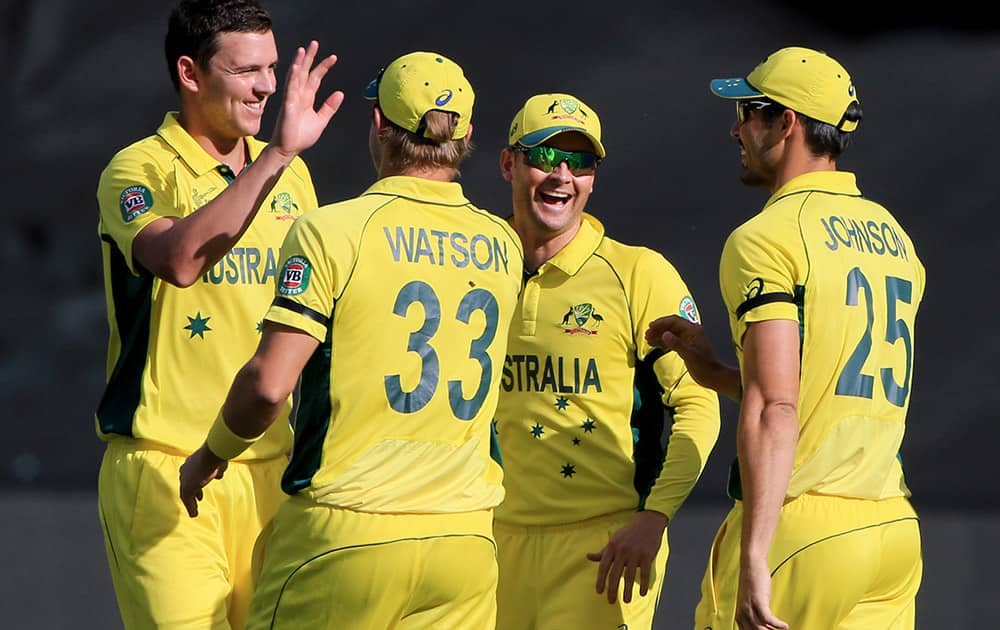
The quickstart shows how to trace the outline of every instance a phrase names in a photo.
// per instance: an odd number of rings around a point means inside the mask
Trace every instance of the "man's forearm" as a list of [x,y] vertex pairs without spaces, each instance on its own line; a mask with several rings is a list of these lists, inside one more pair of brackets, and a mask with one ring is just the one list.
[[777,525],[779,513],[786,495],[793,467],[798,434],[798,422],[795,409],[786,405],[766,405],[759,413],[741,411],[739,423],[737,446],[743,495],[742,564],[766,559]]

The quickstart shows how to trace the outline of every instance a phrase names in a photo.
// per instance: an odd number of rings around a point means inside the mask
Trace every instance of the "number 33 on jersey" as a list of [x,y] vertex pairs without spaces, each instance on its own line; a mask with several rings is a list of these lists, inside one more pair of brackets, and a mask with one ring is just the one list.
[[299,328],[322,342],[303,372],[293,457],[282,484],[288,492],[307,492],[317,500],[355,510],[405,513],[471,511],[495,506],[503,496],[500,467],[491,458],[490,425],[497,402],[498,380],[506,350],[507,332],[521,285],[523,255],[518,237],[503,220],[468,203],[458,184],[393,176],[378,181],[361,197],[318,209],[308,221],[297,221],[282,248],[282,272],[268,320]]

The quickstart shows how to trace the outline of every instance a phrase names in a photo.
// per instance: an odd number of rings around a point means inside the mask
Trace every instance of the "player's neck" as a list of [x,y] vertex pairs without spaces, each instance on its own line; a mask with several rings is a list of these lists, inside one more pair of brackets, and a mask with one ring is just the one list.
[[248,150],[244,137],[234,138],[213,132],[199,124],[198,120],[181,112],[178,116],[178,121],[188,134],[215,160],[222,164],[226,164],[236,173],[240,173],[247,161]]
[[432,167],[414,167],[398,170],[385,167],[379,169],[378,177],[381,179],[393,176],[406,176],[444,182],[451,182],[455,180],[457,173],[457,169],[452,168]]
[[798,176],[813,172],[830,171],[837,171],[836,160],[827,155],[819,156],[814,155],[810,152],[792,154],[777,168],[775,179],[770,190],[772,194],[781,188],[790,181]]

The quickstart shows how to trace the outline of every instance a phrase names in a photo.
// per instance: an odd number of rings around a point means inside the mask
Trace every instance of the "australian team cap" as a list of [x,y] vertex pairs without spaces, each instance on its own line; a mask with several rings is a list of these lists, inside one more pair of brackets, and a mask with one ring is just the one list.
[[562,132],[576,131],[587,137],[593,145],[596,155],[603,159],[606,152],[601,141],[601,123],[596,112],[580,100],[570,94],[548,93],[530,97],[514,117],[509,129],[508,146],[520,145],[529,148],[542,144],[552,137]]
[[377,100],[382,113],[392,122],[406,130],[424,135],[423,118],[428,111],[437,110],[458,114],[458,119],[453,139],[460,139],[467,135],[471,120],[475,95],[461,67],[449,59],[437,53],[420,51],[401,56],[382,69],[364,90],[364,96],[370,100]]
[[787,47],[772,53],[745,78],[716,79],[711,81],[710,88],[714,94],[723,98],[738,99],[766,97],[788,108],[847,132],[855,131],[859,122],[846,120],[845,114],[850,104],[859,101],[855,87],[849,74],[841,64],[823,52],[801,47]]

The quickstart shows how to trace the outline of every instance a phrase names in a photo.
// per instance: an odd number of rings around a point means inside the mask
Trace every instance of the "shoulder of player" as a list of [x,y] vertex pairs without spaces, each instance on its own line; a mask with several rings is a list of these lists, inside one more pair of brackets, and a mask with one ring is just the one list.
[[676,269],[663,254],[647,246],[627,244],[605,235],[599,244],[595,254],[604,259],[620,275],[638,275],[658,273],[677,275]]
[[176,152],[158,135],[151,135],[136,141],[117,151],[103,170],[108,171],[118,168],[125,168],[139,164],[147,164],[154,163],[164,165],[171,163],[177,156]]

